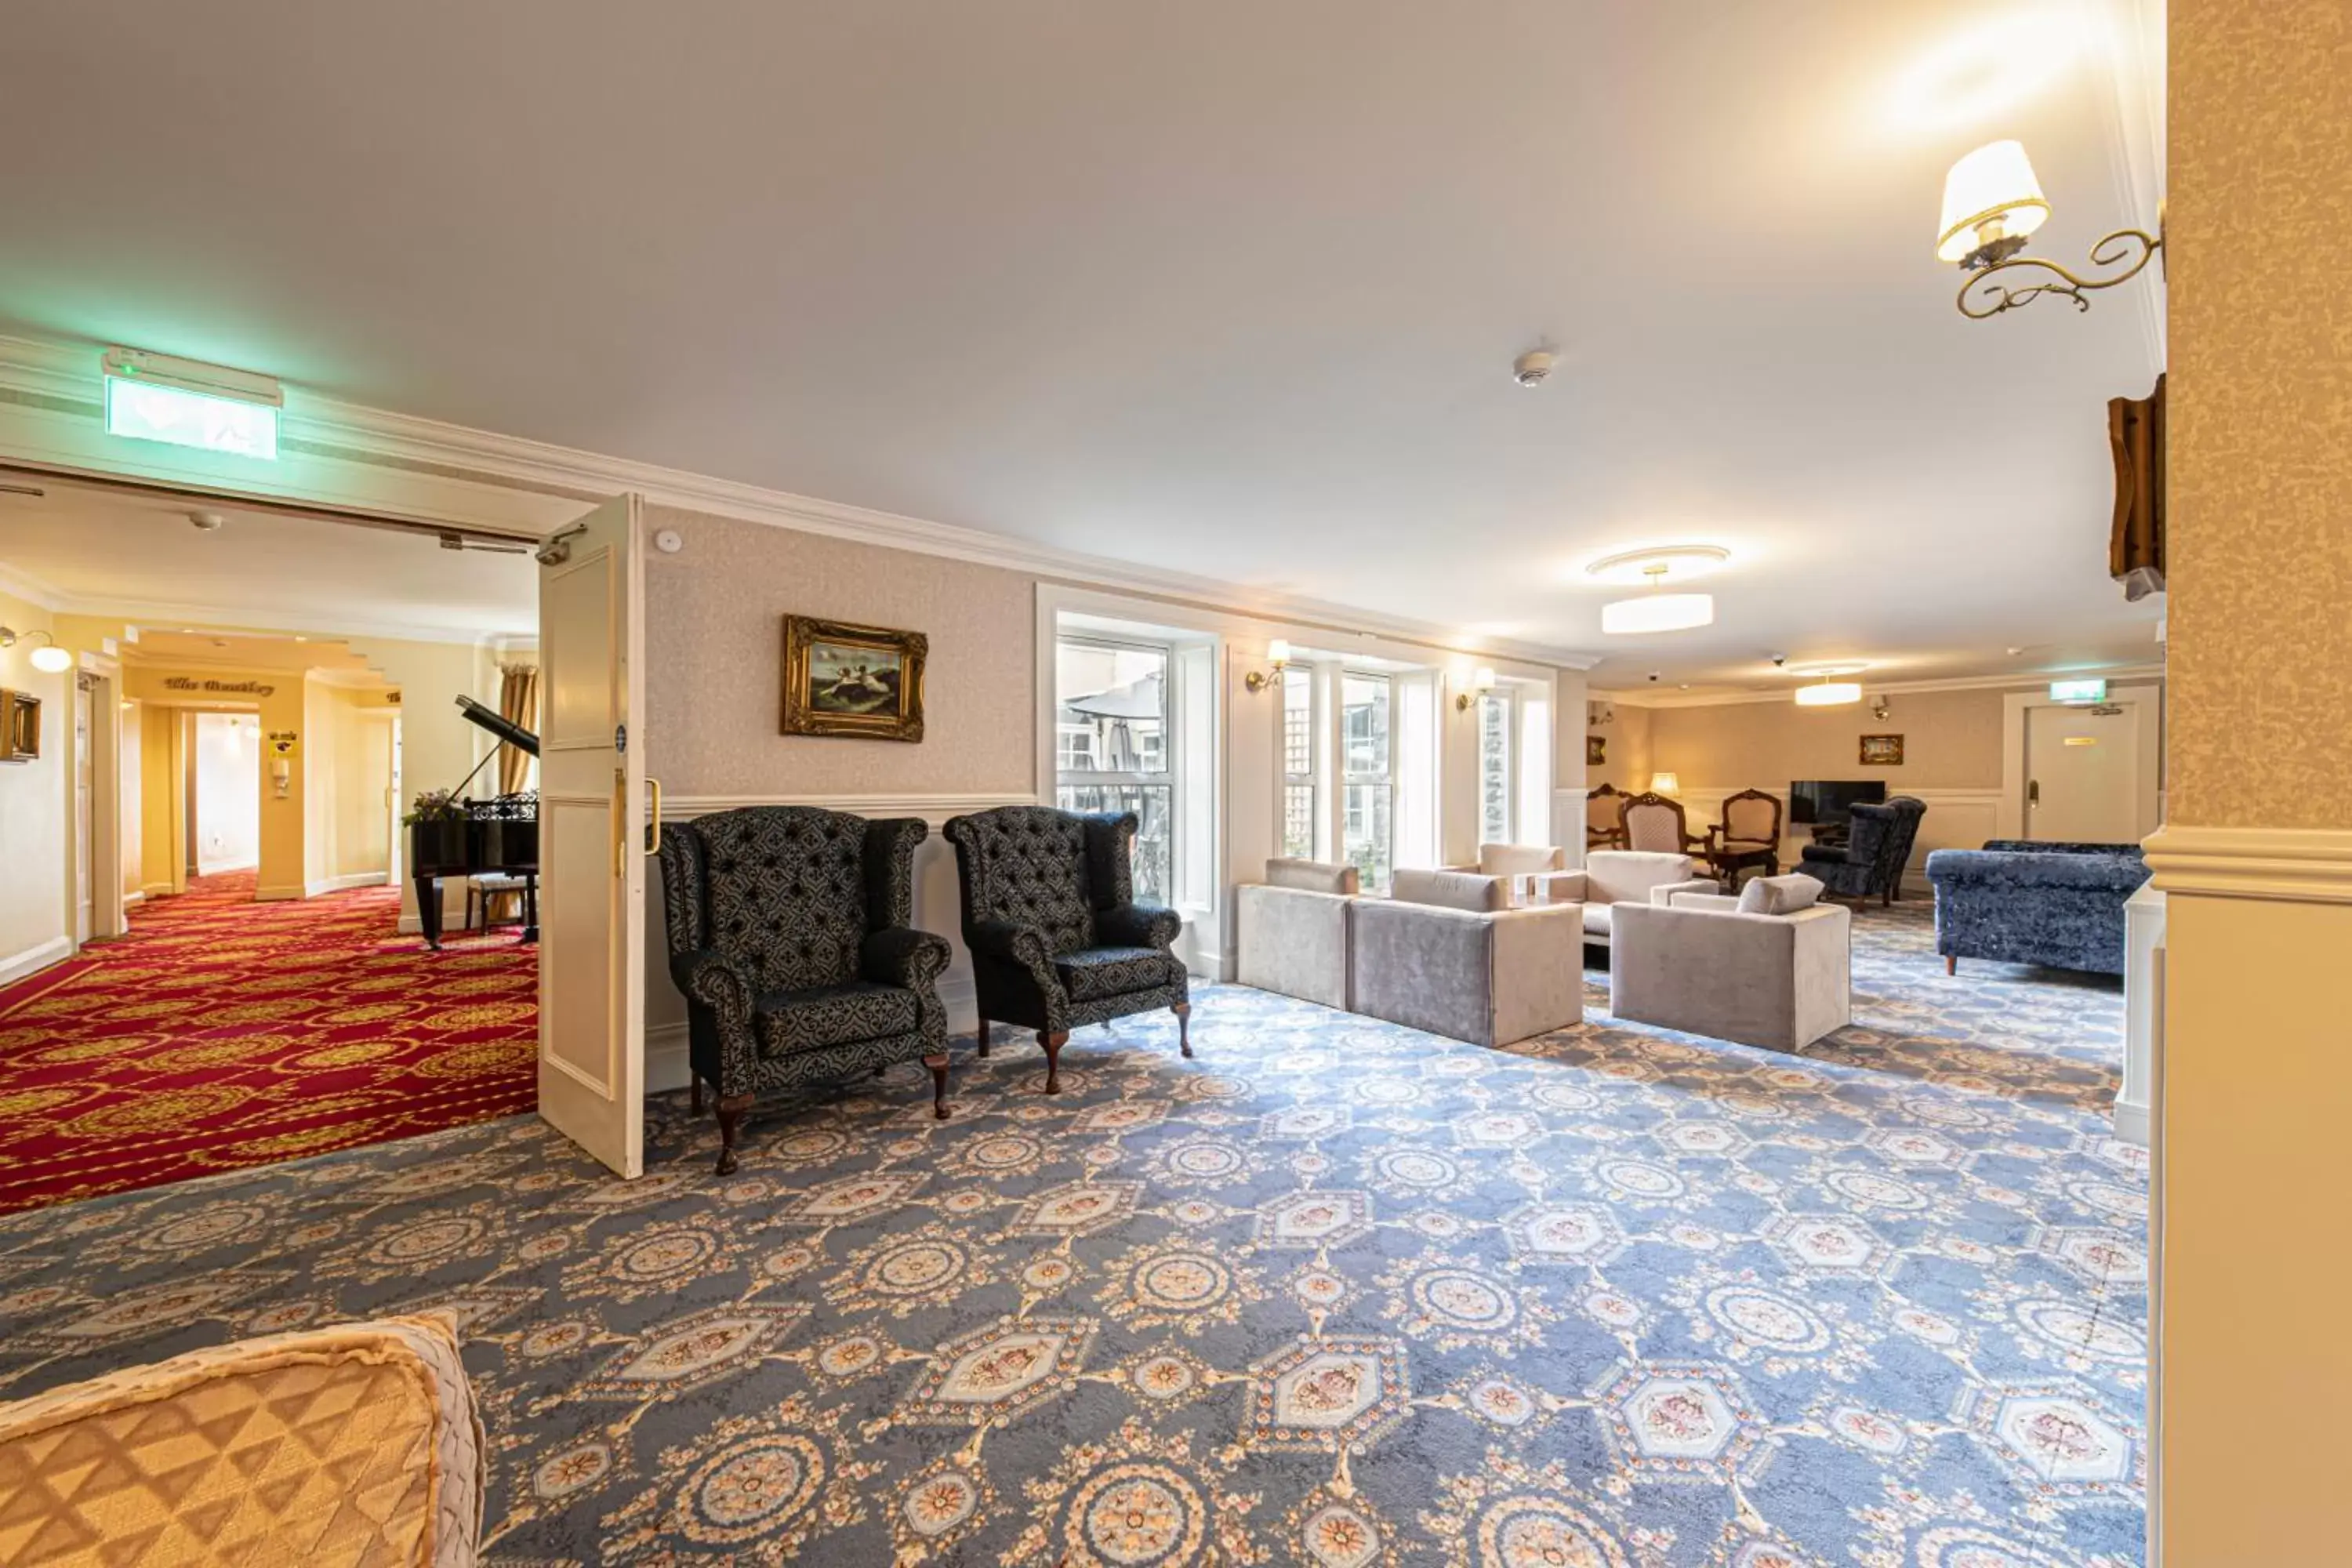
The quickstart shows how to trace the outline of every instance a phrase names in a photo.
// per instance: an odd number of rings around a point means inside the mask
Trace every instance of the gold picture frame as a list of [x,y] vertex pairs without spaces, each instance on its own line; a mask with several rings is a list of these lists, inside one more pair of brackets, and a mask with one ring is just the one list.
[[40,700],[20,691],[0,690],[0,763],[26,763],[39,759],[41,739]]
[[1606,752],[1607,737],[1588,734],[1587,766],[1602,766],[1606,764]]
[[1889,734],[1863,734],[1859,741],[1859,763],[1867,766],[1903,766],[1905,756],[1905,735],[1898,733]]
[[924,737],[923,685],[929,638],[920,633],[790,615],[784,616],[782,733],[920,742]]

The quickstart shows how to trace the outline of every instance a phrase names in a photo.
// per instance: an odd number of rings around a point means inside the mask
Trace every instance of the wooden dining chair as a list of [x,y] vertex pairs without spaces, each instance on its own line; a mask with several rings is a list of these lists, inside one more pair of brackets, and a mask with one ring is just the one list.
[[1625,797],[1605,781],[1589,794],[1587,806],[1586,849],[1625,847],[1626,831],[1622,813]]

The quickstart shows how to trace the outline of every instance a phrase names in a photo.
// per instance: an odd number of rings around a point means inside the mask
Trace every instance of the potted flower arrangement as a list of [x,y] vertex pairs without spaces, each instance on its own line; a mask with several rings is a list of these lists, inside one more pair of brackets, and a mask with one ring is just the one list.
[[460,864],[466,859],[466,807],[446,789],[420,792],[402,821],[411,834],[409,865],[419,868]]

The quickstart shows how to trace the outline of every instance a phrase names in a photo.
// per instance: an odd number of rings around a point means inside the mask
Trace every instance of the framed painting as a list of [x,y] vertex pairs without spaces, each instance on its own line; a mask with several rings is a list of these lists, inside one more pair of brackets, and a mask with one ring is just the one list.
[[1903,764],[1905,754],[1905,736],[1899,734],[1864,734],[1860,737],[1859,763],[1866,766],[1898,766]]
[[1606,736],[1587,734],[1587,766],[1601,766],[1606,763]]
[[923,681],[929,640],[924,634],[787,615],[784,626],[782,733],[852,737],[919,742],[924,738]]
[[26,763],[39,758],[41,732],[40,700],[23,692],[0,690],[0,763]]

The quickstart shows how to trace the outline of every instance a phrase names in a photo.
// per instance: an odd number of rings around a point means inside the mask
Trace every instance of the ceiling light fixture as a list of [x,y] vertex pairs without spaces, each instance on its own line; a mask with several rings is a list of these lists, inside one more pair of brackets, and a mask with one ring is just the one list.
[[1678,545],[1623,552],[1601,558],[1587,564],[1586,574],[1605,582],[1646,584],[1653,591],[1638,597],[1610,602],[1601,607],[1601,630],[1607,635],[1636,635],[1688,629],[1713,624],[1714,596],[1702,593],[1667,593],[1659,590],[1716,570],[1729,559],[1729,551],[1712,545]]
[[1859,683],[1844,678],[1859,674],[1870,667],[1858,663],[1825,664],[1798,667],[1790,671],[1813,682],[1797,689],[1793,695],[1798,705],[1809,707],[1825,707],[1854,704],[1862,700],[1863,689]]
[[39,638],[44,645],[32,649],[27,657],[34,669],[51,674],[62,673],[71,668],[74,661],[71,653],[58,645],[52,634],[43,629],[19,634],[5,626],[0,626],[0,650],[11,647],[22,638]]
[[[2068,297],[2080,311],[2089,310],[2086,292],[2115,287],[2139,274],[2163,246],[2161,214],[2157,236],[2134,227],[2116,230],[2102,237],[2089,254],[2093,266],[2122,268],[2105,278],[2085,278],[2055,262],[2017,254],[2053,212],[2021,142],[2005,139],[1979,147],[1954,163],[1947,175],[1937,249],[1938,259],[1957,263],[1967,276],[1955,300],[1959,311],[1972,320],[1984,320],[2051,293]],[[2039,268],[2055,279],[2015,289],[1988,280],[1995,274],[2016,268]],[[1984,285],[1973,302],[1969,293]]]

